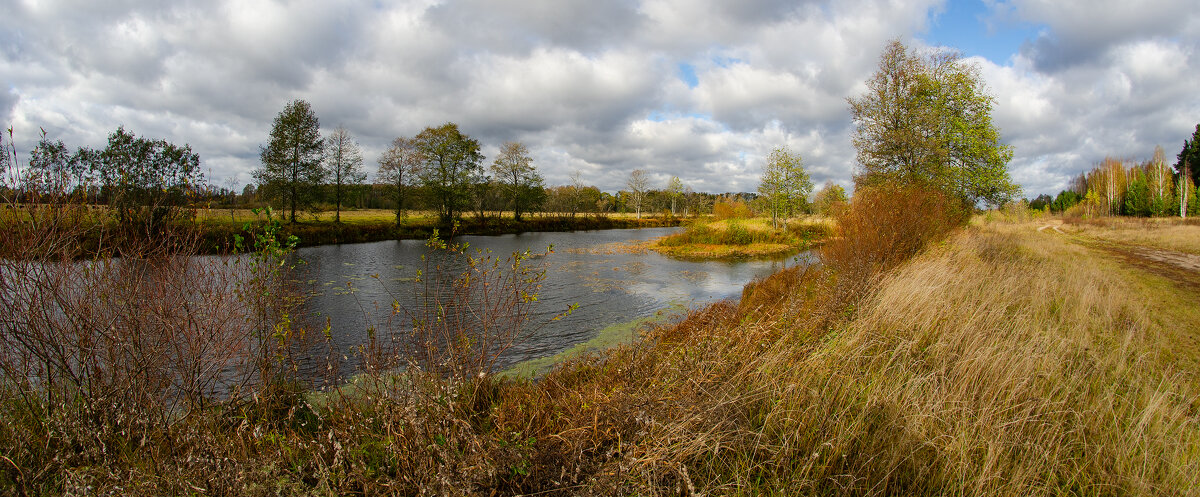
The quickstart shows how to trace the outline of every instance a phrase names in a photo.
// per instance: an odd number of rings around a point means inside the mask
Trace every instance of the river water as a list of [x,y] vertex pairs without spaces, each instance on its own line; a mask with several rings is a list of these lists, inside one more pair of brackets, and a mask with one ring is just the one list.
[[[629,250],[631,244],[671,234],[681,228],[638,229],[459,237],[454,241],[467,243],[472,254],[477,249],[489,250],[502,259],[514,252],[546,253],[528,261],[546,270],[534,312],[534,331],[498,359],[499,370],[525,360],[550,356],[592,338],[605,327],[650,316],[667,309],[680,309],[738,296],[746,283],[792,264],[809,262],[814,255],[807,253],[775,260],[694,262],[671,259],[649,250]],[[421,256],[429,252],[422,240],[402,240],[301,248],[297,252],[303,263],[297,266],[297,279],[310,295],[304,308],[312,323],[330,328],[327,350],[331,348],[341,376],[353,373],[360,361],[358,352],[368,339],[368,330],[404,329],[406,319],[393,313],[393,303],[402,307],[415,305],[419,285],[413,281],[426,266]],[[313,360],[302,365],[308,375],[317,376],[326,363]],[[558,322],[548,320],[574,303],[578,308]]]

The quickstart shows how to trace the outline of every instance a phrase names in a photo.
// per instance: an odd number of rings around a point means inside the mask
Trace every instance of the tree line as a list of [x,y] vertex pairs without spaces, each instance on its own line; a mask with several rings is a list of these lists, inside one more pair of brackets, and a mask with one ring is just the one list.
[[1028,203],[1033,209],[1087,216],[1118,215],[1145,217],[1164,217],[1177,216],[1183,218],[1200,215],[1200,191],[1197,186],[1200,179],[1200,137],[1200,124],[1197,124],[1192,137],[1186,140],[1173,165],[1168,165],[1165,152],[1161,146],[1156,147],[1151,158],[1140,162],[1107,157],[1088,171],[1083,172],[1072,181],[1071,186],[1053,197],[1043,193]]
[[[358,207],[394,208],[396,223],[401,223],[410,207],[435,211],[442,223],[449,223],[469,212],[482,219],[490,213],[511,212],[517,221],[529,213],[546,211],[567,214],[633,211],[639,218],[644,210],[680,215],[709,213],[721,195],[695,192],[674,175],[663,189],[650,188],[649,172],[634,169],[626,183],[627,189],[611,194],[582,183],[576,173],[569,185],[547,187],[526,146],[519,142],[505,142],[498,155],[486,168],[479,141],[463,133],[454,122],[426,128],[413,137],[396,137],[378,159],[373,183],[367,184],[360,147],[343,127],[339,127],[328,138],[321,137],[319,121],[308,102],[298,100],[288,103],[273,123],[270,143],[261,150],[262,167],[253,172],[257,184],[242,191],[242,201],[259,199],[285,208],[294,223],[297,210],[311,209],[320,201],[332,200],[336,220],[348,198]],[[778,148],[764,166],[764,185],[750,199],[765,197],[765,209],[775,218],[810,211],[807,199],[813,188],[797,154]],[[845,193],[838,186],[839,198],[844,201]]]
[[[8,175],[5,189],[7,199],[35,206],[46,201],[50,207],[68,202],[106,204],[119,222],[119,226],[143,231],[153,234],[185,214],[178,207],[189,204],[203,187],[205,179],[200,167],[200,158],[188,145],[178,146],[163,140],[138,136],[120,126],[108,136],[104,149],[81,147],[72,151],[60,140],[51,140],[44,131],[38,143],[31,152],[27,167],[22,173],[17,169],[14,158],[6,160],[3,169]],[[11,144],[12,134],[11,127],[8,131]]]

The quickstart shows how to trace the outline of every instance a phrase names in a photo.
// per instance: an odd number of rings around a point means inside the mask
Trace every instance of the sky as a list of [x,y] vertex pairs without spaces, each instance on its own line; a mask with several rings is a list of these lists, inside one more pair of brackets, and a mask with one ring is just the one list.
[[145,137],[190,145],[200,156],[211,184],[238,187],[250,182],[275,116],[294,98],[310,102],[325,132],[344,125],[362,146],[366,170],[375,171],[377,158],[392,140],[450,121],[481,142],[488,165],[506,140],[525,143],[549,185],[568,184],[573,176],[609,192],[621,189],[634,168],[648,171],[652,187],[662,188],[676,175],[697,192],[755,191],[767,153],[784,145],[800,155],[814,182],[851,186],[856,165],[847,97],[862,95],[886,43],[895,38],[916,49],[953,48],[978,68],[995,100],[993,118],[1004,142],[1015,148],[1009,171],[1028,197],[1055,192],[1106,156],[1135,160],[1147,159],[1160,144],[1172,162],[1200,119],[1200,10],[1186,0],[994,0],[972,1],[904,0],[435,0],[354,2],[333,0],[266,1],[4,0],[0,3],[0,124],[11,126],[19,150],[28,151],[42,132],[71,146],[104,147],[107,135],[120,126]]

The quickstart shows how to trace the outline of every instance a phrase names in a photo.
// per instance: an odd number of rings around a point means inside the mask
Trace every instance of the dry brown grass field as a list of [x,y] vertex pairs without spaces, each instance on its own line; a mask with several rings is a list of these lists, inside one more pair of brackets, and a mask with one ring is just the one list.
[[299,395],[269,390],[190,411],[164,422],[105,416],[70,404],[43,407],[6,383],[0,415],[0,484],[7,493],[63,493],[307,495],[369,494],[446,495],[1200,495],[1200,273],[1153,255],[1193,243],[1187,226],[1152,227],[1147,235],[1127,227],[1062,225],[1058,220],[978,220],[970,225],[946,198],[904,187],[859,192],[822,251],[823,265],[791,268],[747,286],[740,300],[710,304],[644,330],[639,340],[561,363],[535,381],[484,374],[450,378],[413,371],[399,376],[384,370],[367,371],[346,388]]
[[1069,232],[1106,241],[1174,251],[1200,256],[1200,219],[1158,218],[1100,218],[1095,220],[1084,221],[1080,220],[1071,220],[1061,228]]

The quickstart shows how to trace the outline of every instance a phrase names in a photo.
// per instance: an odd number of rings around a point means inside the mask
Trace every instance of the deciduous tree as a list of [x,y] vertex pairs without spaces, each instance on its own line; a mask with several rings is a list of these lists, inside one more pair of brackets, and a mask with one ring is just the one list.
[[514,211],[514,219],[519,222],[523,212],[540,203],[546,197],[544,181],[533,164],[532,159],[527,148],[521,142],[506,142],[501,148],[500,153],[493,162],[491,169],[499,186],[504,199],[511,205]]
[[423,161],[423,166],[420,171],[419,176],[433,203],[439,210],[439,215],[442,222],[448,224],[458,217],[469,204],[472,188],[478,181],[483,172],[482,163],[484,157],[480,152],[479,142],[461,133],[455,123],[447,123],[436,128],[428,127],[414,138]]
[[396,137],[391,145],[378,159],[379,168],[377,174],[379,180],[393,188],[392,193],[396,203],[396,225],[400,224],[404,216],[408,190],[419,182],[418,176],[424,162],[416,140],[403,137]]
[[818,213],[824,215],[831,215],[838,205],[843,205],[847,202],[848,198],[843,187],[829,180],[815,195],[813,203],[814,210]]
[[320,134],[319,121],[308,102],[300,99],[287,104],[284,109],[274,120],[268,145],[261,148],[260,156],[263,167],[254,172],[254,176],[259,185],[259,194],[288,207],[290,222],[296,222],[296,209],[310,206],[317,196],[318,189],[325,179],[325,171],[322,167],[324,141]]
[[648,180],[646,172],[640,169],[632,171],[627,183],[630,193],[630,203],[634,206],[637,213],[637,218],[640,219],[640,215],[642,204],[648,189]]
[[1012,156],[1012,149],[1001,142],[999,132],[992,123],[991,112],[994,99],[987,91],[977,67],[962,61],[956,53],[941,51],[924,54],[913,53],[899,41],[891,41],[880,57],[879,69],[867,83],[868,91],[864,96],[848,99],[855,127],[853,138],[860,170],[855,179],[858,185],[895,181],[918,182],[935,186],[972,204],[982,201],[998,206],[1015,196],[1020,190],[1008,176],[1007,165]]
[[682,182],[678,176],[673,176],[668,185],[667,192],[671,201],[671,214],[676,216],[676,210],[677,202],[683,194],[685,188]]
[[78,160],[87,165],[102,184],[109,201],[110,209],[115,212],[122,227],[144,229],[148,234],[154,234],[180,215],[189,198],[204,181],[199,156],[186,145],[179,147],[162,140],[153,140],[137,136],[121,127],[109,135],[107,147],[98,152],[84,148],[77,152]]
[[802,209],[813,186],[798,154],[794,154],[785,147],[775,149],[770,153],[764,166],[762,178],[758,190],[771,210],[773,227],[779,228],[779,217],[787,218]]
[[328,138],[325,149],[326,153],[326,163],[328,176],[333,180],[336,207],[335,214],[335,222],[340,222],[340,211],[345,187],[349,185],[359,185],[366,179],[366,173],[361,170],[363,160],[360,148],[347,129],[339,125]]

